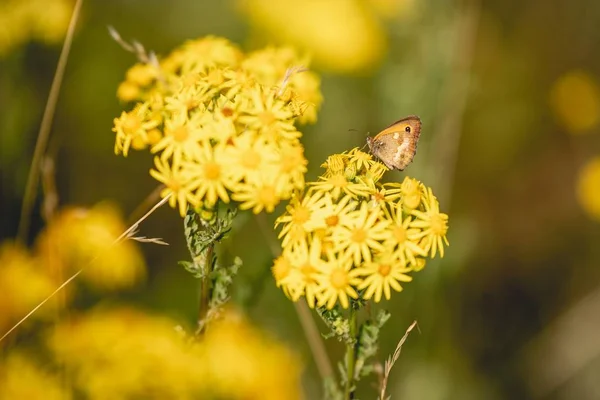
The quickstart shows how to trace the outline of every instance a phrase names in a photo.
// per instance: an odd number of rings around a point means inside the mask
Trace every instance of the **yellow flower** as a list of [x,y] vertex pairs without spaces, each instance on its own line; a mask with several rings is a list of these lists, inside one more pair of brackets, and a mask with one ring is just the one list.
[[383,251],[382,241],[390,237],[389,225],[389,221],[382,218],[381,210],[377,209],[369,210],[367,203],[363,202],[359,210],[353,211],[348,215],[352,218],[346,224],[336,227],[332,233],[332,237],[336,247],[336,251],[344,254],[345,256],[352,257],[355,265],[360,265],[362,261],[370,262],[372,258],[372,251]]
[[283,101],[277,97],[277,93],[272,90],[267,90],[258,85],[250,93],[249,103],[240,117],[238,122],[243,125],[248,129],[257,131],[269,141],[276,144],[281,141],[298,139],[301,135],[294,126],[294,114],[291,108]]
[[301,365],[299,359],[288,349],[253,327],[243,318],[227,310],[224,318],[211,324],[200,345],[199,353],[207,371],[208,393],[213,394],[212,398],[228,399],[295,400],[301,400]]
[[[312,308],[315,298],[318,305],[332,308],[336,303],[348,308],[350,299],[360,296],[366,300],[374,298],[377,303],[383,295],[389,300],[392,288],[400,292],[400,282],[408,282],[412,279],[404,273],[423,269],[427,255],[435,257],[438,252],[442,257],[447,240],[448,216],[439,212],[439,205],[431,190],[416,179],[406,178],[403,183],[383,184],[378,181],[387,168],[356,147],[349,152],[330,156],[322,166],[327,169],[317,182],[308,182],[308,188],[287,207],[285,213],[276,220],[275,227],[282,225],[279,237],[283,251],[283,257],[278,259],[273,269],[278,286],[282,288],[288,297],[295,301],[304,295]],[[311,262],[304,263],[310,252]],[[321,271],[319,276],[314,274],[314,268]]]
[[173,163],[180,163],[184,158],[187,160],[201,158],[204,150],[205,152],[207,145],[203,142],[204,137],[201,126],[197,122],[195,118],[188,119],[186,115],[181,114],[177,117],[165,121],[165,135],[157,144],[152,147],[152,152],[155,153],[162,151],[161,157],[165,159],[173,156]]
[[69,398],[62,387],[63,383],[59,377],[43,370],[32,362],[32,357],[25,354],[13,353],[4,358],[0,365],[0,399],[56,400],[61,400]]
[[334,255],[330,253],[328,262],[321,263],[319,266],[319,273],[316,278],[320,288],[318,296],[318,305],[331,309],[338,301],[343,308],[348,308],[349,304],[349,297],[356,299],[359,295],[354,288],[362,281],[357,276],[359,271],[356,269],[352,269],[352,260],[349,258],[343,259],[339,259]]
[[194,206],[204,202],[211,208],[219,199],[227,204],[230,200],[228,190],[234,189],[235,182],[229,173],[228,166],[224,160],[224,146],[220,145],[213,148],[207,146],[203,147],[195,160],[182,163],[182,175],[186,180],[186,187],[193,192]]
[[550,103],[557,117],[563,124],[568,131],[575,134],[588,132],[600,123],[600,90],[597,83],[591,75],[583,71],[570,71],[558,79],[553,86],[550,95]]
[[425,246],[424,250],[430,253],[432,258],[434,258],[438,250],[442,258],[444,255],[444,244],[449,245],[446,235],[448,228],[447,224],[448,218],[448,214],[440,213],[438,201],[432,193],[431,189],[428,189],[427,201],[423,203],[426,211],[412,210],[412,215],[416,216],[416,219],[410,223],[409,227],[421,229],[421,232],[412,236],[415,238],[424,238],[425,242]]
[[304,232],[311,232],[324,221],[324,207],[326,199],[321,193],[315,193],[313,194],[307,194],[302,198],[294,197],[290,203],[286,208],[286,214],[279,217],[276,221],[276,226],[283,223],[283,227],[279,235],[279,238],[285,237],[281,246],[286,247],[292,237],[288,233],[292,230],[301,230]]
[[361,196],[368,195],[369,187],[362,183],[355,183],[348,180],[343,174],[333,174],[328,177],[321,176],[317,182],[310,183],[313,190],[331,193],[332,197],[336,200],[343,193],[347,195],[356,196]]
[[298,142],[294,142],[290,143],[282,143],[277,154],[278,158],[276,162],[279,167],[279,173],[285,181],[289,182],[294,189],[303,190],[305,185],[304,176],[307,171],[307,161],[304,155],[304,147]]
[[[0,330],[4,331],[9,325],[22,317],[51,293],[57,285],[40,267],[41,260],[36,260],[26,252],[26,250],[15,244],[6,241],[0,247],[0,311]],[[36,318],[44,315],[35,313]]]
[[232,139],[232,143],[226,147],[224,152],[225,162],[229,165],[229,169],[233,178],[236,182],[243,181],[250,183],[260,182],[261,176],[265,174],[270,175],[277,173],[275,163],[277,159],[277,148],[272,144],[267,143],[263,138],[257,136],[256,132],[250,131],[245,131],[239,136]]
[[281,184],[281,180],[276,177],[270,177],[262,175],[260,179],[255,182],[249,183],[242,183],[238,184],[232,196],[233,200],[240,202],[240,208],[243,210],[252,209],[253,213],[257,214],[264,209],[268,212],[272,212],[281,199],[282,195]]
[[77,390],[89,399],[124,398],[143,398],[152,393],[162,398],[190,398],[196,393],[209,389],[211,385],[207,380],[205,361],[193,351],[193,347],[187,344],[175,329],[175,322],[161,317],[146,315],[136,310],[123,308],[95,310],[56,327],[52,332],[48,340],[49,346],[55,356],[70,372],[70,380]]
[[140,103],[133,108],[130,112],[122,112],[121,116],[114,119],[114,126],[112,130],[116,133],[115,146],[115,154],[121,153],[126,157],[132,142],[136,137],[146,142],[148,131],[154,128],[158,125],[157,121],[150,119],[150,107],[149,103]]
[[399,293],[402,289],[400,282],[411,282],[413,278],[405,274],[412,270],[406,266],[406,264],[397,258],[392,253],[386,252],[376,256],[374,261],[367,263],[362,267],[357,269],[356,273],[364,277],[357,289],[367,289],[362,296],[366,299],[371,299],[374,295],[374,302],[380,302],[383,293],[388,301],[391,296],[391,287]]
[[[325,68],[336,72],[351,73],[374,68],[382,59],[386,46],[383,30],[375,16],[359,0],[303,0],[282,0],[275,2],[264,0],[241,0],[244,11],[248,16],[254,29],[268,33],[270,38],[276,38],[287,43],[292,43],[303,49],[310,51],[316,63]],[[315,29],[315,27],[326,27],[326,29]]]
[[174,163],[171,165],[166,161],[158,157],[154,157],[155,169],[150,169],[150,175],[158,181],[164,184],[166,187],[160,191],[160,196],[163,198],[170,195],[169,201],[169,205],[174,208],[178,206],[179,214],[184,217],[189,203],[195,202],[194,201],[192,194],[188,187],[186,185],[187,180],[182,174],[182,169],[180,165]]
[[315,307],[318,298],[322,289],[319,285],[317,279],[321,266],[324,262],[321,257],[321,242],[317,237],[313,237],[312,242],[302,241],[292,246],[287,254],[295,269],[299,272],[299,276],[291,273],[289,280],[293,280],[297,287],[295,291],[297,298],[292,298],[295,302],[299,296],[304,295],[308,304],[311,308]]
[[417,264],[417,257],[427,257],[427,251],[419,246],[419,239],[422,237],[419,229],[411,228],[412,217],[408,215],[404,218],[402,211],[398,208],[392,209],[393,222],[391,225],[392,235],[385,244],[385,248],[393,250],[395,256],[399,259],[402,266],[407,266],[409,262],[412,266]]
[[586,164],[580,171],[577,181],[577,194],[579,202],[588,215],[597,220],[600,220],[600,157],[597,156],[586,163]]

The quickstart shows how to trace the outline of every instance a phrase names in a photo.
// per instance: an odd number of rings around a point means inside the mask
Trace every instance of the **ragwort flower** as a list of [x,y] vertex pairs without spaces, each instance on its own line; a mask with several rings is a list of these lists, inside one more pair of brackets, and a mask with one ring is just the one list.
[[439,204],[432,191],[420,182],[408,177],[400,184],[382,184],[380,180],[386,167],[358,149],[354,149],[349,152],[330,156],[322,166],[327,169],[317,182],[310,182],[303,194],[293,200],[276,222],[282,244],[282,256],[276,260],[272,270],[277,284],[289,298],[295,301],[304,296],[311,307],[319,306],[331,309],[338,304],[344,308],[350,307],[350,299],[372,299],[377,302],[391,297],[392,289],[398,292],[402,290],[401,284],[413,280],[409,273],[421,270],[425,265],[426,257],[443,256],[444,246],[447,246],[447,215],[439,212]]

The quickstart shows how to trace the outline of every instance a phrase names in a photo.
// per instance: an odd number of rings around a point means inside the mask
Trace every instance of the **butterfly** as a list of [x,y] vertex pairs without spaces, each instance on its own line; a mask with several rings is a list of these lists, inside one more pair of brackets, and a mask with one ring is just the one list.
[[367,143],[372,154],[379,159],[390,169],[404,170],[412,161],[416,153],[417,145],[421,130],[421,121],[418,116],[412,115],[399,120],[384,129],[374,137],[367,137]]

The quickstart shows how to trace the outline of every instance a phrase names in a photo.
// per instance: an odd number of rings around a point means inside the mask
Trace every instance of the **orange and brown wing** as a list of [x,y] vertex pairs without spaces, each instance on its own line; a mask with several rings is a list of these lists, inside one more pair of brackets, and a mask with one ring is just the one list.
[[375,155],[379,158],[389,167],[393,169],[403,170],[413,159],[416,153],[417,145],[421,130],[421,122],[418,116],[410,116],[395,122],[386,128],[373,138],[373,142],[378,144],[377,151]]

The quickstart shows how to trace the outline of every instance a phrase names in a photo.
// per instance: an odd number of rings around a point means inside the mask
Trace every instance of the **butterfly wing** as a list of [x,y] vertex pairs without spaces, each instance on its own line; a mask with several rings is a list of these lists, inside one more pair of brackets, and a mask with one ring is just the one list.
[[421,122],[418,116],[409,116],[393,123],[373,138],[368,141],[371,152],[383,162],[388,168],[402,170],[411,163],[416,153],[417,145],[421,130]]

